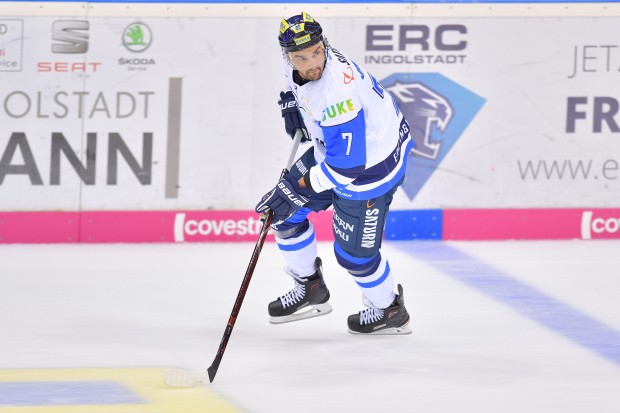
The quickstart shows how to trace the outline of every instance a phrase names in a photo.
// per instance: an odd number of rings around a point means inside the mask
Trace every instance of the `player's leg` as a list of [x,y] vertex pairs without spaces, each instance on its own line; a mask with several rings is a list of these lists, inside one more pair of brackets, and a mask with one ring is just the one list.
[[381,254],[381,243],[386,217],[395,189],[377,198],[361,201],[354,201],[338,198],[334,199],[334,234],[335,238],[334,249],[338,263],[349,272],[362,292],[363,303],[367,308],[349,317],[348,325],[350,333],[371,334],[407,334],[412,331],[406,326],[409,322],[409,315],[404,305],[402,287],[398,284],[398,293],[394,293],[395,283],[387,258]]
[[[294,286],[292,290],[270,303],[268,309],[270,316],[270,322],[276,324],[324,315],[332,311],[329,302],[329,292],[323,279],[321,261],[317,256],[317,248],[314,227],[307,217],[310,212],[324,210],[331,205],[334,195],[330,192],[313,195],[309,199],[309,203],[286,221],[280,224],[272,226],[276,242],[286,264],[284,271],[293,278]],[[298,180],[314,163],[313,150],[309,149],[295,164],[289,173]]]

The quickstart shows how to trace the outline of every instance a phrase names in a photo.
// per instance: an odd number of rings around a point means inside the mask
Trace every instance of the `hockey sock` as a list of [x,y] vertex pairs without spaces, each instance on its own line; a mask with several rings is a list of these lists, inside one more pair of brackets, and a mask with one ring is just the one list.
[[291,236],[286,238],[279,238],[276,232],[275,240],[290,270],[298,276],[302,278],[308,277],[316,272],[315,264],[315,260],[317,256],[317,249],[315,233],[313,225],[308,221],[307,229],[299,233],[295,233]]
[[361,288],[365,305],[375,308],[382,309],[389,307],[395,299],[394,286],[395,285],[387,259],[381,258],[376,270],[365,273],[357,274],[352,274],[354,280]]
[[346,252],[336,243],[334,249],[339,264],[348,271],[361,289],[365,305],[375,308],[383,309],[391,305],[395,297],[394,288],[394,282],[387,259],[383,258],[380,253],[368,258],[363,258],[355,257]]

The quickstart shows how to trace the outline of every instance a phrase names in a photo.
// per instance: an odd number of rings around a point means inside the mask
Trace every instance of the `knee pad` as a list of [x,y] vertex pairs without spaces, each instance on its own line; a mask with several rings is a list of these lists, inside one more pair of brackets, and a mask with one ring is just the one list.
[[275,236],[282,239],[294,238],[302,234],[308,230],[310,223],[306,218],[304,221],[295,223],[287,222],[286,221],[280,224],[273,226],[272,227]]
[[336,258],[339,265],[347,270],[352,275],[356,277],[364,277],[376,272],[381,262],[381,256],[380,252],[370,257],[356,257],[346,252],[336,243],[334,243],[334,249]]

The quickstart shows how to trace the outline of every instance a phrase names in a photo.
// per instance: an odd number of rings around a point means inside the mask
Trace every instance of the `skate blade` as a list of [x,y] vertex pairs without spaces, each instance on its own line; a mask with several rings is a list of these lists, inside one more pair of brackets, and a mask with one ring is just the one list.
[[314,305],[305,308],[300,312],[295,313],[287,316],[277,317],[270,317],[269,323],[273,324],[280,324],[297,321],[310,318],[326,315],[332,312],[332,307],[327,301],[326,303]]
[[357,335],[407,335],[412,333],[412,331],[408,324],[403,325],[405,326],[383,329],[370,333],[362,333],[354,331],[349,329],[349,333]]
[[187,370],[173,369],[166,369],[163,374],[163,380],[168,386],[175,387],[195,387],[202,386],[209,382],[209,378],[206,372],[191,371]]

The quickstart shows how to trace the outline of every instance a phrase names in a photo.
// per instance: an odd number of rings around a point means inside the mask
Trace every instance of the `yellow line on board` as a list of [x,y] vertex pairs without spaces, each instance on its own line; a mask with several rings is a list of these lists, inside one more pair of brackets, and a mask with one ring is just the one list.
[[86,369],[28,369],[0,370],[0,389],[3,383],[14,382],[52,382],[61,383],[65,381],[112,381],[124,386],[146,402],[137,404],[120,404],[32,406],[3,406],[0,399],[0,413],[206,413],[239,413],[239,410],[210,389],[208,385],[195,388],[177,389],[166,386],[162,381],[163,368],[90,368]]

